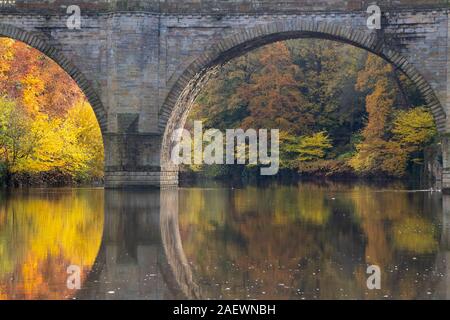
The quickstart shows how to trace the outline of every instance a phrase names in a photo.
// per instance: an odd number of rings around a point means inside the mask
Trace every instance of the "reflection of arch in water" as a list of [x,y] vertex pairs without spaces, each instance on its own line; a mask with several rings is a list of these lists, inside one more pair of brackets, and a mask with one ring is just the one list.
[[77,298],[84,299],[196,299],[200,297],[199,289],[192,279],[192,274],[182,248],[178,225],[178,190],[119,191],[105,190],[105,220],[102,244],[95,263],[84,285]]
[[163,244],[167,258],[168,264],[181,292],[187,297],[193,299],[199,299],[201,295],[200,289],[193,280],[192,272],[183,249],[179,230],[178,217],[179,209],[178,190],[163,190],[161,193],[161,232]]

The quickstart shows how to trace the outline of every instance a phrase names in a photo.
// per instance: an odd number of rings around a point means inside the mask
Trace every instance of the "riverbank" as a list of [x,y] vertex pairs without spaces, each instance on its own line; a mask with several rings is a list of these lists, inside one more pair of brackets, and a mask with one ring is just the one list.
[[[300,171],[282,168],[276,176],[261,176],[259,167],[237,166],[220,166],[214,165],[202,168],[202,170],[195,171],[185,167],[180,171],[179,179],[181,185],[191,185],[196,182],[209,181],[234,185],[254,184],[258,185],[273,182],[285,183],[289,184],[301,181],[315,181],[319,183],[324,181],[347,182],[373,182],[377,183],[396,182],[403,182],[433,186],[435,181],[439,180],[441,171],[435,161],[426,161],[425,165],[419,165],[409,168],[408,173],[402,177],[394,177],[383,174],[358,175],[347,166],[341,165],[335,160],[330,160],[325,164],[315,163],[313,167]],[[104,177],[76,176],[56,171],[37,173],[18,173],[12,174],[0,173],[0,187],[7,188],[48,187],[72,187],[87,186],[100,187],[104,185]]]
[[283,185],[287,186],[302,183],[310,183],[319,186],[328,186],[337,185],[341,186],[362,185],[370,186],[374,188],[384,188],[387,186],[398,189],[413,190],[440,190],[439,182],[437,182],[433,179],[422,179],[419,177],[414,177],[410,176],[401,178],[386,177],[380,176],[364,177],[353,175],[344,176],[306,175],[295,173],[282,172],[278,175],[273,177],[249,176],[232,176],[216,178],[197,174],[182,172],[180,174],[180,187],[187,188],[201,186],[207,188],[240,188],[248,186],[262,187],[275,184]]
[[103,178],[79,177],[74,177],[70,175],[59,172],[44,172],[35,174],[27,173],[14,174],[6,175],[8,174],[0,175],[0,187],[7,188],[15,188],[38,187],[69,187],[90,186],[94,187],[99,186],[103,186],[104,182]]

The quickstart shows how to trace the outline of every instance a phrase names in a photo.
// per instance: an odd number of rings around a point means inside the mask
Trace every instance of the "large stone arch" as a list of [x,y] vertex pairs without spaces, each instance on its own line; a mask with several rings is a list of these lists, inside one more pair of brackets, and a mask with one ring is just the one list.
[[299,18],[260,25],[247,29],[242,29],[214,44],[190,64],[169,83],[170,90],[159,112],[159,131],[163,134],[161,149],[161,166],[163,171],[170,172],[179,170],[170,163],[171,139],[173,131],[184,126],[189,111],[202,87],[218,67],[238,56],[264,45],[279,41],[300,38],[317,38],[333,40],[349,44],[366,50],[377,55],[393,65],[397,69],[405,74],[418,88],[433,114],[440,133],[446,133],[446,115],[445,111],[431,86],[408,60],[385,43],[384,38],[379,36],[375,33],[363,32],[348,26],[325,22]]
[[41,52],[56,63],[75,81],[86,97],[93,109],[100,127],[103,133],[107,131],[107,113],[99,97],[96,92],[92,87],[89,81],[77,67],[77,66],[66,57],[56,48],[48,43],[45,37],[37,33],[31,33],[14,26],[6,24],[0,24],[0,37],[6,37],[20,41]]

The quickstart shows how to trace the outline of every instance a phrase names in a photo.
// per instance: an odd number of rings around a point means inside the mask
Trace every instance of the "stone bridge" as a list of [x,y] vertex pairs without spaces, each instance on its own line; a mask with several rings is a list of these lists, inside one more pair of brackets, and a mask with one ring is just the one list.
[[[450,188],[450,147],[449,142],[450,122],[447,115],[450,110],[450,7],[449,0],[376,0],[382,11],[382,29],[373,31],[367,27],[367,7],[375,1],[357,0],[286,0],[280,1],[258,0],[137,0],[133,1],[93,0],[1,0],[0,5],[0,35],[20,40],[41,51],[56,62],[78,83],[93,107],[103,133],[106,158],[106,187],[142,186],[178,185],[178,168],[169,162],[170,137],[173,130],[182,127],[196,95],[217,67],[233,58],[263,45],[281,40],[297,38],[323,38],[347,43],[367,50],[385,59],[407,75],[419,88],[433,113],[442,138],[444,170],[443,179],[444,190]],[[81,9],[81,28],[72,30],[67,27],[69,5],[78,5]]]

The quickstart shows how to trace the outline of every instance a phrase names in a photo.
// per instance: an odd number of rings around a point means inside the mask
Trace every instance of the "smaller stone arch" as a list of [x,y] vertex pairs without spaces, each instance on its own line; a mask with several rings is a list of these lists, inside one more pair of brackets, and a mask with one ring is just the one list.
[[383,39],[372,33],[365,33],[347,26],[309,19],[298,18],[285,20],[257,26],[252,28],[240,30],[232,35],[214,44],[195,60],[175,79],[171,81],[171,89],[159,113],[159,129],[163,136],[161,150],[161,165],[164,171],[178,171],[170,162],[170,154],[171,146],[170,139],[174,130],[183,127],[190,109],[201,89],[218,67],[232,59],[261,46],[275,42],[299,38],[317,38],[343,42],[366,50],[382,58],[393,65],[397,69],[406,75],[416,86],[424,98],[434,117],[438,130],[442,133],[446,133],[446,114],[432,87],[406,58],[386,45]]
[[41,52],[51,59],[61,67],[77,84],[86,97],[93,109],[102,132],[107,132],[107,114],[103,105],[99,97],[96,92],[92,87],[89,81],[77,67],[74,63],[73,63],[58,50],[54,46],[50,45],[46,39],[38,34],[28,32],[22,29],[6,24],[0,24],[0,37],[6,37],[20,41]]

